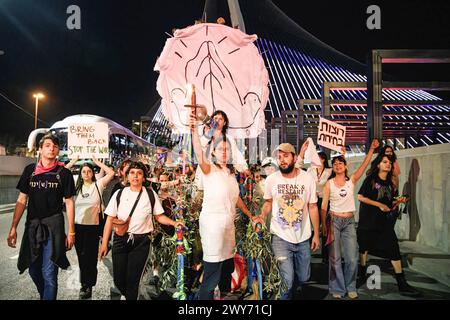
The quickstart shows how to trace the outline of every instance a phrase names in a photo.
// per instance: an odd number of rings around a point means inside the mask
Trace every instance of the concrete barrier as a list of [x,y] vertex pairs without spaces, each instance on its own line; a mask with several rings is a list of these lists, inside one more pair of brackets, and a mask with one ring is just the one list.
[[[397,158],[401,169],[401,174],[399,178],[400,193],[410,195],[412,204],[406,214],[402,214],[395,227],[396,234],[401,241],[400,246],[402,254],[406,257],[410,268],[430,276],[444,284],[450,285],[450,274],[449,270],[450,262],[449,256],[450,252],[450,205],[446,199],[450,199],[450,143],[396,151]],[[353,172],[362,161],[363,157],[349,158],[349,172]],[[357,199],[357,193],[364,179],[362,177],[355,189],[356,193],[355,198],[357,210],[354,218],[358,221],[359,215],[359,203]]]
[[[424,245],[439,249],[446,253],[450,253],[450,206],[445,199],[450,198],[450,143],[396,151],[396,153],[401,170],[401,174],[399,178],[400,193],[407,192],[410,196],[414,196],[414,190],[416,198],[409,201],[415,201],[417,212],[413,213],[403,214],[396,224],[396,231],[398,238],[417,242]],[[359,157],[349,158],[349,172],[353,172],[362,161],[364,157],[360,156]],[[356,199],[357,209],[355,216],[358,221],[359,202]],[[356,193],[358,192],[364,177],[362,177],[356,188]],[[410,188],[405,188],[405,183],[410,184]]]
[[22,157],[16,156],[0,156],[0,205],[15,203],[17,199],[19,192],[16,188],[17,183],[22,173],[24,168],[28,165],[37,161],[33,158]]

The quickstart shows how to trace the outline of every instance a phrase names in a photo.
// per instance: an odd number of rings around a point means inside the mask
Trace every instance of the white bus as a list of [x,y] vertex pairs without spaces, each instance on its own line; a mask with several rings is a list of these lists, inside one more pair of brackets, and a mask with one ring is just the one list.
[[37,144],[40,138],[47,132],[51,132],[59,138],[60,142],[60,151],[59,160],[63,162],[68,160],[67,151],[68,129],[68,125],[75,123],[80,124],[107,123],[109,128],[109,163],[115,166],[121,161],[126,158],[143,161],[155,153],[156,147],[147,141],[136,135],[130,130],[109,119],[97,115],[81,114],[67,117],[60,121],[55,122],[50,128],[39,128],[31,132],[28,138],[28,151],[31,152],[36,149]]

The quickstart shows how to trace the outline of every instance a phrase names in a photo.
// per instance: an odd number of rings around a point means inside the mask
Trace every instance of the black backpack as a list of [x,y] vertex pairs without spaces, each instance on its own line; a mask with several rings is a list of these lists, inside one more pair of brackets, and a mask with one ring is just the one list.
[[[153,215],[155,201],[155,197],[153,191],[146,187],[144,187],[147,192],[148,195],[150,200],[152,212]],[[116,196],[117,209],[119,207],[121,195],[124,189],[125,188],[121,188]]]

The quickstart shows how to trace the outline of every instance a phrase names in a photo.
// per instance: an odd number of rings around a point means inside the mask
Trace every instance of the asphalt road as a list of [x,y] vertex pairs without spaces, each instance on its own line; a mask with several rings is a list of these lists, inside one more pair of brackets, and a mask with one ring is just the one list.
[[[12,220],[12,211],[6,213],[0,214],[0,300],[36,300],[40,298],[36,288],[29,275],[27,270],[23,274],[19,274],[17,264],[20,245],[22,239],[26,212],[23,215],[18,228],[18,239],[16,248],[10,248],[6,241]],[[77,300],[80,288],[78,263],[75,248],[72,248],[67,255],[71,265],[66,271],[60,269],[58,279],[58,292],[57,299],[62,300]],[[98,277],[97,284],[93,289],[92,300],[107,300],[111,299],[111,293],[110,289],[113,285],[112,277],[110,272],[112,272],[111,253],[102,261],[98,265]]]
[[[38,293],[27,271],[20,276],[17,267],[17,262],[20,245],[22,239],[25,217],[25,213],[19,225],[18,232],[18,243],[16,248],[7,247],[7,236],[12,220],[12,211],[0,214],[0,300],[35,300],[39,299]],[[368,264],[379,265],[381,272],[381,285],[379,289],[369,289],[365,284],[358,289],[360,300],[450,300],[450,288],[443,284],[418,272],[405,268],[406,277],[409,283],[424,294],[418,298],[405,297],[399,294],[395,280],[392,275],[392,268],[389,262],[371,257]],[[321,263],[321,259],[316,256],[312,259],[311,278],[301,292],[297,292],[294,299],[309,300],[327,300],[332,299],[328,293],[328,269],[326,265]],[[59,286],[57,300],[77,300],[80,288],[78,262],[74,248],[67,253],[71,266],[68,270],[61,270],[58,279]],[[103,261],[98,264],[98,281],[93,290],[93,300],[116,300],[121,298],[113,288],[111,253]]]

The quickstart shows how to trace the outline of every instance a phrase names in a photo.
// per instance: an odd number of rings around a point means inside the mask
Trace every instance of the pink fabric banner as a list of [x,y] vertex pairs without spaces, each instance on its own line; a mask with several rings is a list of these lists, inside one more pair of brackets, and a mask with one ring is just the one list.
[[204,23],[191,26],[176,31],[173,38],[168,39],[162,52],[156,63],[154,70],[160,72],[157,84],[157,90],[162,98],[162,111],[169,121],[174,124],[178,133],[186,133],[190,131],[187,125],[189,109],[183,106],[190,103],[187,100],[187,84],[195,84],[197,104],[205,105],[210,116],[215,110],[222,110],[226,112],[229,118],[229,134],[237,138],[248,138],[257,137],[265,126],[264,109],[267,103],[269,94],[268,84],[269,78],[262,58],[253,42],[257,39],[257,35],[248,35],[236,29],[223,25],[211,23]]

